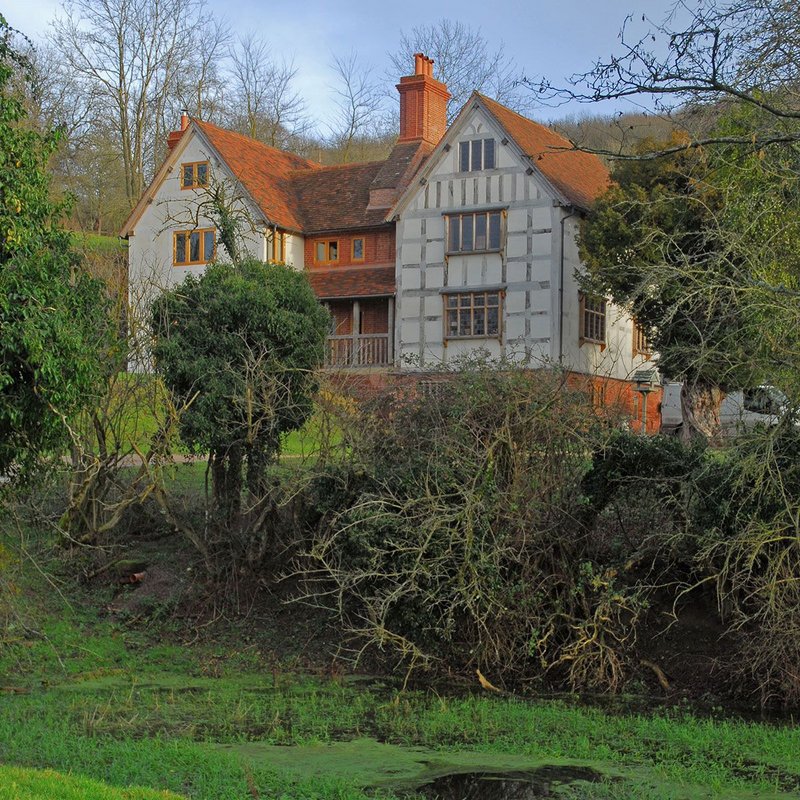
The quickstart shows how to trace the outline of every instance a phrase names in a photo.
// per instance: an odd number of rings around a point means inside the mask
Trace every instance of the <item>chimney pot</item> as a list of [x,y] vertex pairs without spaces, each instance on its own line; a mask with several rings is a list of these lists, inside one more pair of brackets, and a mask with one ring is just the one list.
[[414,53],[415,65],[415,70],[414,74],[419,75],[424,74],[425,67],[424,66],[425,56],[421,53]]
[[183,109],[181,113],[180,124],[180,130],[182,131],[188,127],[189,121],[188,109]]

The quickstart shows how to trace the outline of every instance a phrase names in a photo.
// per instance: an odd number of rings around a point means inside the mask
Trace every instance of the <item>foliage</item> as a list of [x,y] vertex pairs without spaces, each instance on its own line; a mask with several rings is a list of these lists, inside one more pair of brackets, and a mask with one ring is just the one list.
[[70,247],[70,237],[57,227],[64,208],[50,199],[47,162],[57,143],[57,134],[44,135],[24,128],[25,115],[20,98],[12,93],[9,82],[15,70],[23,75],[27,64],[11,47],[12,31],[0,15],[0,219],[0,434],[0,474],[35,457],[40,452],[56,448],[65,436],[65,420],[88,401],[104,370],[104,353],[111,345],[112,332],[102,285],[85,274]]
[[389,394],[353,434],[348,469],[325,482],[320,492],[322,521],[311,551],[312,596],[328,591],[354,632],[373,644],[398,654],[408,667],[438,665],[452,669],[479,668],[507,681],[560,670],[574,687],[616,688],[621,684],[640,600],[617,583],[610,568],[591,562],[580,484],[588,465],[587,452],[603,425],[595,421],[586,395],[568,390],[559,374],[475,363],[463,365],[428,394]]
[[317,301],[304,275],[286,266],[249,260],[236,265],[212,263],[198,279],[190,275],[181,285],[162,295],[154,304],[152,314],[155,365],[170,390],[186,408],[179,421],[182,440],[195,451],[210,453],[215,497],[228,523],[238,517],[244,468],[247,487],[252,496],[261,500],[268,491],[266,468],[279,452],[283,434],[301,427],[311,414],[316,381],[315,370],[321,361],[329,317]]

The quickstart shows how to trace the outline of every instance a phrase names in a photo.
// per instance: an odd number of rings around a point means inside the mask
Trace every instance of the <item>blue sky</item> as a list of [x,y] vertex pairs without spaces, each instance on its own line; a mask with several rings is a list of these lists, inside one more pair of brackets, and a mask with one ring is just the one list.
[[[618,32],[626,14],[632,13],[640,28],[642,14],[661,22],[672,0],[573,0],[568,3],[510,0],[502,2],[401,0],[397,2],[340,2],[309,0],[265,4],[262,0],[208,0],[208,5],[218,16],[226,18],[235,32],[257,31],[274,43],[276,55],[293,58],[298,69],[298,87],[319,120],[331,113],[334,76],[330,67],[333,53],[347,55],[354,48],[362,62],[372,65],[377,75],[384,75],[388,65],[387,53],[397,48],[401,30],[436,21],[444,17],[462,21],[481,31],[492,48],[503,42],[507,52],[528,76],[544,75],[556,82],[575,72],[586,70],[595,58],[617,52]],[[55,0],[15,0],[3,12],[11,24],[35,40],[45,30],[61,4]],[[571,106],[567,109],[543,110],[533,116],[548,118],[600,109]]]

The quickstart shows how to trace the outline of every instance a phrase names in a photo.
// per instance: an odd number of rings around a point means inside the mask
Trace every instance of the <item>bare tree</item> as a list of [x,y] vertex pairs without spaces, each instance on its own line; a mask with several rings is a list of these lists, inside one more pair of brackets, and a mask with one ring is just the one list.
[[502,44],[493,50],[481,32],[460,21],[442,19],[435,23],[413,27],[410,33],[403,31],[398,49],[389,55],[393,70],[392,78],[407,74],[415,53],[422,52],[434,60],[434,76],[446,84],[451,95],[448,105],[448,123],[453,120],[474,89],[487,94],[522,114],[534,105],[534,97],[520,85],[521,71]]
[[231,94],[226,91],[227,84],[226,64],[231,41],[231,31],[226,23],[208,15],[203,26],[202,35],[197,36],[189,58],[175,77],[175,87],[165,109],[165,126],[172,126],[183,108],[193,117],[215,123],[224,123]]
[[332,67],[340,80],[335,88],[336,100],[336,111],[330,126],[330,142],[338,152],[340,163],[346,163],[361,158],[357,151],[357,145],[367,140],[379,138],[386,133],[381,112],[385,96],[382,88],[373,76],[371,66],[360,63],[354,50],[346,57],[334,56]]
[[233,84],[232,101],[236,114],[240,119],[239,128],[249,136],[275,147],[284,147],[295,137],[301,136],[308,128],[303,99],[294,88],[297,70],[292,61],[277,62],[272,58],[270,45],[262,38],[250,34],[239,38],[230,51],[230,76]]
[[202,0],[67,0],[63,16],[56,19],[53,25],[52,41],[64,62],[85,90],[96,95],[96,112],[113,120],[119,153],[124,166],[126,195],[130,206],[138,199],[161,154],[159,148],[164,132],[161,126],[162,112],[179,70],[192,52],[194,42],[193,31],[201,29]]
[[[628,16],[620,33],[620,53],[597,60],[588,71],[573,75],[565,86],[559,86],[546,79],[527,79],[525,83],[541,100],[555,102],[570,100],[591,103],[607,100],[650,98],[659,112],[677,114],[690,137],[688,147],[741,146],[753,152],[774,145],[788,145],[800,140],[800,26],[800,14],[795,3],[785,0],[734,0],[730,2],[709,1],[696,6],[676,1],[665,21],[655,24],[643,16],[644,32],[634,30],[634,19]],[[751,130],[724,134],[714,128],[714,119],[733,104],[749,107],[754,113]],[[683,141],[672,148],[654,152],[644,157],[657,157],[666,152],[679,152],[688,146]],[[698,117],[711,118],[711,124],[697,122]]]

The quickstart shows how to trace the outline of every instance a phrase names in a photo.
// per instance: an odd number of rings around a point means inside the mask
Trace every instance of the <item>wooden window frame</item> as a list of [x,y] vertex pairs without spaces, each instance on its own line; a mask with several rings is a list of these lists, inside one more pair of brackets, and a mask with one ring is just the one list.
[[[201,229],[193,229],[173,231],[173,267],[184,267],[205,265],[214,259],[216,254],[216,230],[213,228],[205,228]],[[187,260],[182,262],[177,262],[177,242],[179,236],[185,236],[190,237],[194,232],[200,235],[200,260],[196,261]],[[211,233],[213,237],[213,251],[210,257],[206,257],[205,248],[205,234]],[[190,239],[187,239],[186,251],[187,257],[191,254]]]
[[[210,168],[209,160],[203,161],[185,162],[180,165],[180,185],[182,190],[206,188],[209,186]],[[198,182],[198,167],[202,165],[206,165],[206,182],[202,184]],[[188,185],[184,184],[184,176],[186,167],[192,167],[192,183]]]
[[[478,291],[449,292],[443,296],[444,313],[444,341],[497,339],[502,341],[503,327],[504,292],[500,290],[476,290]],[[470,319],[470,334],[449,333],[449,324],[451,312],[456,312],[456,327],[460,330],[461,314],[468,311]],[[483,309],[487,332],[475,334],[475,311]],[[497,332],[488,333],[488,310],[497,308]],[[463,306],[460,299],[464,297],[471,297],[471,302],[469,306]],[[497,295],[497,305],[489,303],[489,295]],[[476,305],[475,299],[482,295],[484,302]],[[449,306],[455,298],[455,306]]]
[[286,263],[287,235],[285,232],[279,231],[273,232],[272,247],[272,261],[275,263]]
[[632,352],[633,357],[641,356],[645,360],[650,360],[652,356],[652,348],[641,326],[633,319],[633,329]]
[[[468,212],[452,213],[445,214],[446,222],[446,256],[493,253],[502,253],[505,246],[506,220],[506,213],[504,209],[494,209]],[[477,218],[483,216],[486,220],[485,234],[487,247],[477,250],[474,246],[476,238]],[[471,218],[473,249],[462,249],[463,237],[462,231],[464,218]],[[490,218],[495,215],[499,215],[499,245],[495,248],[488,246],[490,242]],[[459,249],[451,249],[451,228],[456,217],[459,222]]]
[[[478,172],[497,168],[497,145],[496,140],[492,137],[484,138],[466,139],[459,142],[459,146],[457,151],[458,167],[458,173],[473,172]],[[486,142],[492,142],[493,165],[489,167],[486,166]],[[480,142],[480,166],[475,166],[476,160],[474,157],[475,152],[474,147],[476,142]],[[467,169],[463,170],[464,159],[463,155],[466,148],[467,154]]]
[[[603,297],[593,297],[581,292],[579,296],[580,318],[580,330],[579,334],[580,344],[588,343],[600,346],[601,351],[605,349],[607,342],[607,299]],[[598,309],[587,306],[587,300],[591,303],[596,302],[602,307]],[[596,329],[597,324],[601,329],[600,336],[594,335],[598,333]]]
[[[365,261],[366,255],[366,237],[354,237],[351,241],[351,261],[359,263]],[[360,258],[356,257],[355,252],[355,245],[356,241],[362,241],[362,254]]]
[[[312,260],[314,265],[335,265],[340,263],[340,258],[341,252],[339,239],[315,239],[313,241]],[[324,244],[326,254],[330,252],[330,245],[335,243],[337,256],[336,259],[327,259],[321,261],[317,259],[317,248],[319,244]]]

